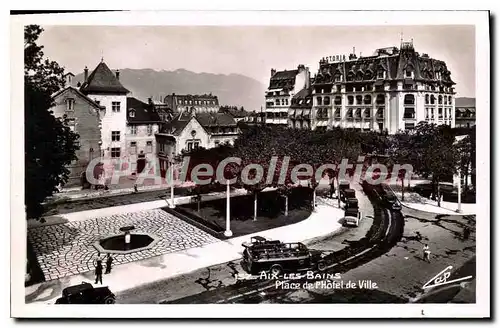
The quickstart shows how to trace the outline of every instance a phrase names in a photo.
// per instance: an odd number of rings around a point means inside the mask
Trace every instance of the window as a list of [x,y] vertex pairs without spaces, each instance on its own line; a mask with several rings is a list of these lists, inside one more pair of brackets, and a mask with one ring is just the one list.
[[384,115],[384,108],[378,108],[377,111],[377,118],[379,119],[383,119]]
[[131,142],[130,145],[130,154],[132,154],[133,155],[137,153],[137,144],[134,140],[134,142]]
[[115,148],[111,148],[111,158],[119,158],[120,156],[120,148],[118,147],[113,147]]
[[335,116],[336,118],[340,118],[341,117],[341,113],[339,108],[337,108],[335,112]]
[[342,80],[342,76],[340,74],[336,74],[335,77],[335,82],[341,82]]
[[348,105],[353,105],[354,103],[354,97],[352,96],[348,96]]
[[438,97],[438,104],[442,104],[443,102],[442,96],[440,94]]
[[137,133],[137,127],[136,125],[132,125],[131,127],[130,125],[130,131],[131,135],[136,135]]
[[197,141],[191,141],[187,143],[187,150],[190,151],[199,147],[199,142]]
[[379,132],[380,131],[384,130],[383,129],[383,125],[384,127],[383,123],[378,123]]
[[412,78],[412,71],[409,69],[407,69],[405,73],[405,77],[410,78]]
[[364,103],[367,105],[370,105],[372,103],[372,99],[371,95],[365,95],[364,99]]
[[425,104],[429,104],[429,96],[427,93],[425,96]]
[[324,105],[330,105],[330,97],[326,96],[324,99]]
[[317,105],[322,105],[322,97],[317,97]]
[[151,153],[153,152],[152,147],[152,141],[147,141],[146,144],[146,153]]
[[378,94],[376,99],[376,103],[379,104],[385,104],[385,95],[383,94]]
[[147,133],[148,135],[152,135],[153,131],[153,127],[152,124],[148,124],[147,129]]
[[404,118],[407,119],[415,119],[415,109],[413,108],[405,108],[404,113]]
[[414,105],[415,103],[415,99],[414,95],[408,94],[406,96],[405,94],[404,100],[404,104],[407,105]]
[[357,105],[361,105],[362,103],[362,97],[363,96],[360,95],[356,96],[356,103]]
[[364,118],[370,118],[371,116],[371,110],[369,109],[365,109],[364,114]]
[[70,98],[66,99],[66,110],[69,111],[74,111],[74,106],[75,100],[73,98]]
[[425,108],[425,118],[428,119],[429,119],[429,108]]
[[433,95],[431,95],[431,104],[435,104],[435,96]]
[[383,70],[379,70],[377,73],[377,78],[380,79],[384,79],[385,75],[385,71]]
[[405,130],[414,130],[415,128],[415,123],[405,123]]
[[112,102],[112,112],[119,113],[120,111],[120,102]]
[[112,133],[111,137],[112,141],[120,141],[120,131],[112,131]]
[[443,118],[443,108],[438,108],[438,118],[441,119]]

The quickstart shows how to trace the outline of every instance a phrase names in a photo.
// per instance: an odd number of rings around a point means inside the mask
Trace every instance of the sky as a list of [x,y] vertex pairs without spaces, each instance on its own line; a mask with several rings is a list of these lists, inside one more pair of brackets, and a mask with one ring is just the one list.
[[475,97],[475,26],[454,26],[450,25],[424,26],[347,26],[199,26],[43,26],[44,30],[39,40],[39,44],[44,45],[44,54],[75,74],[81,73],[86,65],[91,71],[99,63],[102,57],[111,69],[133,68],[137,69],[144,68],[173,71],[181,68],[196,72],[203,72],[219,74],[239,74],[251,77],[267,85],[272,67],[278,70],[294,69],[300,64],[308,66],[313,74],[317,71],[319,61],[322,57],[340,54],[348,55],[355,48],[356,55],[371,56],[376,48],[400,46],[401,34],[406,42],[413,39],[414,48],[420,53],[427,53],[432,58],[445,61],[453,79],[457,83],[456,87],[457,97]]

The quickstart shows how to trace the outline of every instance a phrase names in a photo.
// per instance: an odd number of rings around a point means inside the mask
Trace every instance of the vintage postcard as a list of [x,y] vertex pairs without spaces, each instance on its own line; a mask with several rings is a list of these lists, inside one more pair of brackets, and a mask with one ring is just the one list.
[[336,12],[332,11],[164,12],[73,13],[11,16],[12,102],[12,150],[11,313],[12,317],[213,318],[490,318],[490,119],[489,12],[443,12]]

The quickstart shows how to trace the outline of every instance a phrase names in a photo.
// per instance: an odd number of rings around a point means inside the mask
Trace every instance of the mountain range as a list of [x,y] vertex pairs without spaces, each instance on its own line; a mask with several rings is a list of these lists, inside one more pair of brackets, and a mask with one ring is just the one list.
[[[130,69],[120,69],[120,81],[124,87],[131,91],[130,95],[143,101],[147,101],[150,97],[156,100],[163,100],[166,95],[174,93],[179,94],[212,94],[218,96],[219,105],[242,106],[249,111],[260,111],[261,106],[265,104],[265,94],[266,86],[260,82],[252,78],[238,74],[228,74],[197,73],[183,69],[178,69],[174,71],[158,71],[151,69]],[[83,81],[83,73],[75,76],[75,81]]]

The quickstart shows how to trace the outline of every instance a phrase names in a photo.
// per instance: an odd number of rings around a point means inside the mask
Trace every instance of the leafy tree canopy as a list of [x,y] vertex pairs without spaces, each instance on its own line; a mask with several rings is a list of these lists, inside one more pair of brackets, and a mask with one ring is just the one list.
[[57,186],[62,185],[68,181],[69,170],[65,167],[76,159],[75,152],[78,148],[77,141],[79,137],[68,128],[62,120],[55,117],[50,109],[53,105],[52,94],[64,86],[64,70],[55,62],[44,58],[43,47],[36,43],[43,29],[35,25],[25,26],[24,36],[25,40],[25,74],[24,78],[25,84],[25,203],[28,218],[39,218],[43,212],[42,202],[57,190]]

